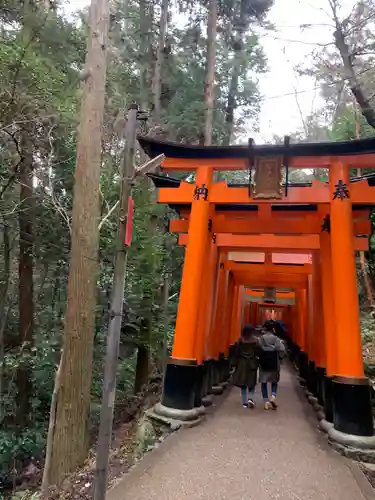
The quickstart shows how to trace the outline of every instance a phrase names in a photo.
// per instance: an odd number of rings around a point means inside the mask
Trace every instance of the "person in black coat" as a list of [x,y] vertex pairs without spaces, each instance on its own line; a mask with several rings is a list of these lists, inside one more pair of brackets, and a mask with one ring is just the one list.
[[[263,327],[264,329],[263,334],[259,337],[258,341],[260,349],[259,356],[259,380],[264,401],[264,409],[277,409],[276,397],[280,375],[280,364],[286,352],[284,343],[277,335],[273,322],[266,322]],[[268,398],[268,384],[271,384],[271,390],[272,392],[271,399]]]
[[243,329],[241,338],[237,345],[236,351],[234,355],[235,369],[232,380],[233,384],[241,389],[242,404],[244,408],[255,408],[254,393],[257,381],[257,374],[259,362],[258,359],[258,342],[255,328],[251,325],[246,325]]

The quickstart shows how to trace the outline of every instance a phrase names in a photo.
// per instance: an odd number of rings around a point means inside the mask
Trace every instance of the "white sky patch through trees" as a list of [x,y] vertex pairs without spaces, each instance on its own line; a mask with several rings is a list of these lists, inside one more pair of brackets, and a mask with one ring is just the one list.
[[[304,63],[313,50],[317,48],[317,44],[332,43],[333,24],[330,15],[328,0],[276,0],[267,18],[276,26],[276,32],[260,29],[262,45],[268,59],[269,72],[259,77],[261,94],[265,97],[261,107],[259,133],[255,133],[248,129],[247,135],[254,138],[256,143],[271,142],[273,135],[284,136],[303,127],[301,115],[305,117],[322,106],[323,102],[319,95],[319,90],[314,79],[306,76],[302,77],[298,76],[294,70],[295,65]],[[70,0],[70,11],[81,9],[89,4],[90,0]],[[349,14],[355,4],[355,0],[342,0],[343,14]],[[302,28],[307,24],[309,28]]]

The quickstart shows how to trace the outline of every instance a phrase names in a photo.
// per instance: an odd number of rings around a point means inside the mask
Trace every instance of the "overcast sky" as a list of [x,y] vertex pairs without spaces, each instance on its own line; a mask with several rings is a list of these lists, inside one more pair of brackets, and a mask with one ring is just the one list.
[[[298,77],[293,69],[295,65],[303,63],[314,48],[316,43],[328,43],[332,41],[332,31],[328,0],[275,0],[275,4],[269,15],[269,20],[277,27],[277,32],[267,32],[260,38],[268,59],[269,72],[260,78],[260,89],[264,99],[260,119],[260,134],[255,134],[249,129],[247,136],[255,138],[257,143],[269,141],[274,134],[281,136],[295,131],[302,126],[300,109],[304,117],[323,104],[316,89],[314,80],[308,77]],[[89,0],[70,0],[71,10],[82,8],[89,3]],[[342,0],[344,12],[349,13],[356,0]],[[301,25],[313,25],[308,29],[301,29]],[[298,105],[296,101],[295,91],[297,91]]]

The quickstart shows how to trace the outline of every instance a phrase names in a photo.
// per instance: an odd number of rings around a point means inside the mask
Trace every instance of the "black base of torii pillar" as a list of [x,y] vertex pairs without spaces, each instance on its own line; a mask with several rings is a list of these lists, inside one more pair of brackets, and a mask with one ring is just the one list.
[[212,404],[212,400],[208,396],[221,394],[226,386],[229,372],[229,360],[221,356],[219,360],[208,360],[199,365],[190,360],[183,361],[170,358],[167,363],[165,371],[163,390],[161,402],[155,405],[153,409],[148,412],[148,416],[168,425],[173,428],[177,428],[183,426],[191,427],[200,423],[205,414],[205,406]]

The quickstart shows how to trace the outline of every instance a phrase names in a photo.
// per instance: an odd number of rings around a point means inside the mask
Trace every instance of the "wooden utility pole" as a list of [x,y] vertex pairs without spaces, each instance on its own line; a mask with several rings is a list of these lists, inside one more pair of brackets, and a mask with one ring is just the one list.
[[125,138],[126,142],[122,168],[122,177],[120,195],[120,205],[118,218],[117,239],[117,250],[115,260],[113,287],[107,342],[104,379],[96,462],[96,475],[94,500],[105,500],[108,476],[108,461],[112,435],[112,428],[116,386],[116,378],[122,318],[125,280],[128,247],[125,243],[126,232],[128,223],[128,209],[134,175],[134,158],[136,138],[138,105],[131,105],[128,115]]
[[54,393],[52,398],[43,481],[43,492],[51,485],[59,484],[86,460],[88,448],[88,433],[95,321],[96,295],[96,284],[98,273],[99,230],[98,230],[100,194],[99,190],[102,155],[102,134],[104,111],[109,21],[109,0],[91,0],[90,16],[85,69],[86,77],[83,82],[80,122],[78,137],[73,200],[71,250],[63,347],[59,368],[56,375]]

